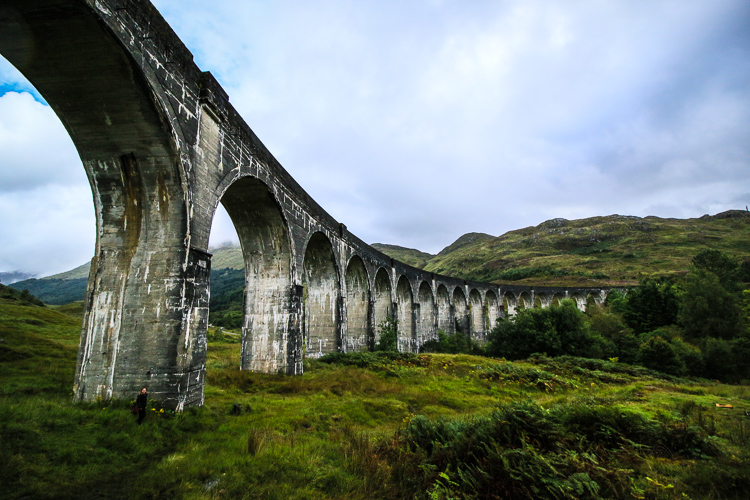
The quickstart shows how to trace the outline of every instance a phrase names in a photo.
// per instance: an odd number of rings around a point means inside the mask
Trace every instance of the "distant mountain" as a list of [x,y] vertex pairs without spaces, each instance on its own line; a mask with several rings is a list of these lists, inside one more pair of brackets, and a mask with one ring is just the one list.
[[209,253],[212,253],[211,264],[211,269],[222,269],[226,268],[235,269],[244,269],[244,260],[239,244],[225,244],[221,246],[213,248],[209,248]]
[[41,279],[45,280],[60,279],[62,280],[79,279],[81,278],[88,279],[90,267],[90,262],[86,262],[80,266],[68,271],[43,278]]
[[7,285],[23,280],[33,278],[37,275],[29,273],[18,271],[14,271],[12,272],[0,272],[0,283]]
[[508,232],[496,238],[478,238],[474,241],[443,252],[428,262],[424,269],[433,272],[476,280],[534,285],[575,286],[612,286],[636,284],[640,276],[651,274],[682,274],[688,270],[692,257],[700,251],[709,248],[717,249],[738,260],[750,259],[750,211],[731,210],[716,215],[690,219],[667,219],[650,216],[645,218],[617,215],[576,220],[552,219],[538,225]]
[[393,245],[378,243],[374,243],[370,245],[374,248],[390,257],[417,268],[423,269],[425,266],[434,255],[414,249]]
[[[371,246],[390,257],[424,270],[466,279],[518,284],[562,286],[617,286],[637,284],[639,276],[651,274],[681,274],[686,272],[694,255],[706,248],[717,249],[738,260],[750,260],[750,211],[733,210],[714,215],[691,219],[671,219],[614,215],[576,220],[552,219],[538,225],[508,232],[498,237],[480,233],[467,233],[435,255],[395,245],[376,243]],[[209,250],[212,254],[212,304],[234,316],[243,299],[244,263],[239,245],[223,245]],[[84,299],[89,267],[88,263],[69,271],[41,279],[28,279],[15,282],[11,286],[18,290],[26,289],[46,303],[63,304]]]
[[465,234],[439,252],[437,256],[444,256],[467,246],[481,243],[481,242],[495,239],[495,237],[484,233],[472,233],[474,232]]

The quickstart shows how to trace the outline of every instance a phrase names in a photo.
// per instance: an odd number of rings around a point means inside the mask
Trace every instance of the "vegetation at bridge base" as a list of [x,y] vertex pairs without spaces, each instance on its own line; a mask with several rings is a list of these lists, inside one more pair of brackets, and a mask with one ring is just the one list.
[[397,320],[391,316],[387,316],[378,326],[378,340],[375,345],[375,351],[388,352],[398,352],[398,320]]
[[[226,327],[209,329],[206,406],[175,415],[152,404],[145,424],[137,427],[125,401],[72,404],[71,393],[80,329],[81,303],[56,308],[36,306],[30,294],[0,289],[0,453],[0,482],[7,498],[278,498],[387,499],[581,498],[746,498],[750,487],[750,391],[748,384],[750,291],[741,292],[741,267],[721,264],[721,255],[697,256],[685,280],[653,278],[626,295],[612,294],[605,305],[581,314],[569,301],[548,309],[528,309],[498,324],[483,356],[460,353],[481,349],[467,334],[442,335],[426,347],[458,354],[383,351],[333,354],[305,362],[305,375],[296,378],[239,371],[240,335]],[[709,310],[690,300],[693,285],[707,284],[728,292],[704,298],[715,301]],[[379,332],[397,334],[397,325],[391,320]],[[712,328],[698,328],[690,323],[702,316]]]
[[[609,359],[536,356],[514,362],[463,354],[368,352],[330,355],[305,362],[305,374],[299,378],[239,371],[240,346],[236,332],[213,328],[209,331],[206,406],[175,415],[151,404],[145,423],[138,427],[125,401],[72,404],[71,392],[80,328],[80,307],[70,308],[76,318],[48,308],[0,298],[0,480],[5,498],[160,498],[191,499],[242,498],[285,499],[524,498],[745,498],[750,487],[749,388],[679,377]],[[733,409],[716,408],[716,403],[733,405]]]
[[211,282],[211,296],[209,305],[210,315],[209,320],[212,325],[227,328],[242,328],[244,319],[245,274],[243,269],[222,268],[212,270],[210,278]]
[[615,358],[622,362],[637,364],[677,376],[697,376],[737,383],[750,381],[750,290],[743,290],[742,265],[717,250],[704,250],[693,257],[691,271],[681,280],[673,276],[648,278],[626,294],[612,292],[603,306],[592,305],[585,313],[579,311],[572,301],[564,300],[558,305],[547,308],[524,309],[508,320],[499,320],[489,335],[485,355],[516,360],[523,359],[535,353],[544,353],[550,356],[570,355],[604,359]]

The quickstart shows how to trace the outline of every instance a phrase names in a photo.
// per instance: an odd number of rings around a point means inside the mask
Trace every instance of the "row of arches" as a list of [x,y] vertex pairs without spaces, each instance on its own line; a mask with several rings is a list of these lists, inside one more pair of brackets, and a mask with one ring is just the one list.
[[544,308],[559,304],[564,299],[570,299],[574,301],[579,310],[586,311],[593,307],[602,305],[606,297],[606,291],[590,292],[578,292],[568,293],[567,291],[543,292],[528,291],[524,290],[516,293],[509,291],[504,292],[502,296],[502,312],[506,317],[515,315],[520,310],[532,308]]
[[[449,278],[443,280],[398,271],[392,260],[389,265],[369,257],[368,263],[342,241],[333,240],[321,229],[299,239],[305,245],[295,252],[284,213],[271,188],[257,178],[244,177],[230,184],[221,200],[237,230],[245,259],[246,290],[242,348],[242,368],[269,372],[278,369],[279,352],[290,345],[298,345],[303,357],[319,357],[331,352],[372,350],[379,340],[379,325],[389,317],[397,320],[398,350],[417,352],[425,342],[438,338],[439,329],[451,335],[459,330],[483,342],[499,318],[512,316],[522,309],[551,306],[566,298],[573,299],[581,310],[604,300],[600,293],[556,291],[506,290],[500,295],[500,289],[473,287]],[[299,299],[298,319],[291,304]],[[295,260],[294,253],[302,254],[301,262]],[[295,261],[301,268],[301,273],[295,273]],[[300,336],[300,344],[289,336]]]
[[398,322],[398,350],[417,352],[426,341],[437,339],[439,330],[454,334],[457,328],[479,340],[484,340],[487,334],[494,326],[500,311],[498,297],[491,289],[483,293],[473,288],[467,298],[463,286],[456,286],[451,290],[444,284],[438,285],[434,291],[431,282],[422,279],[417,287],[403,274],[398,275],[394,268],[378,267],[372,280],[363,259],[355,254],[347,262],[343,280],[339,280],[339,272],[332,246],[324,234],[319,232],[313,235],[305,252],[303,263],[302,331],[304,340],[303,348],[305,357],[316,357],[339,350],[349,352],[373,349],[379,339],[379,325],[390,317]]

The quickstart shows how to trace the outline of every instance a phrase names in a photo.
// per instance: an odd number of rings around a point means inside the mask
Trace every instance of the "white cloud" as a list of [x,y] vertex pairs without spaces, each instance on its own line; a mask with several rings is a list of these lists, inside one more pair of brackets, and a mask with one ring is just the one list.
[[0,211],[3,221],[3,228],[0,232],[0,245],[4,249],[0,254],[0,270],[22,270],[44,276],[71,269],[85,263],[93,256],[95,249],[95,221],[91,191],[87,184],[82,186],[65,186],[46,184],[30,190],[4,193],[0,196]]
[[[239,2],[235,1],[158,0],[154,3],[193,53],[198,66],[215,74],[246,121],[296,180],[325,209],[363,240],[390,243],[436,252],[462,234],[471,231],[499,234],[555,217],[577,218],[611,213],[689,217],[750,205],[750,94],[750,5],[740,0],[696,1],[609,2],[512,0],[507,2],[403,1]],[[70,156],[62,143],[35,152],[41,142],[24,134],[0,143],[0,195],[10,190],[31,190],[36,184],[30,173],[63,186],[73,182],[63,168]],[[50,110],[20,94],[6,94],[0,101],[0,131],[41,129],[54,142],[60,135],[49,122]],[[218,244],[234,236],[229,218],[218,213],[211,240]],[[29,88],[0,59],[0,88]],[[36,153],[22,158],[21,150]]]
[[46,184],[69,185],[80,185],[81,181],[87,183],[79,157],[66,131],[50,107],[38,102],[28,93],[9,92],[0,97],[0,187],[0,193],[27,189]]

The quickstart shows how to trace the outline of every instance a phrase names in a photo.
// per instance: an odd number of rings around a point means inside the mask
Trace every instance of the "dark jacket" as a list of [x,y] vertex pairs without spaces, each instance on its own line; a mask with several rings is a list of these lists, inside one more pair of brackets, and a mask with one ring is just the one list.
[[147,393],[139,393],[136,399],[136,404],[139,409],[145,409],[147,405],[147,401],[148,397]]

